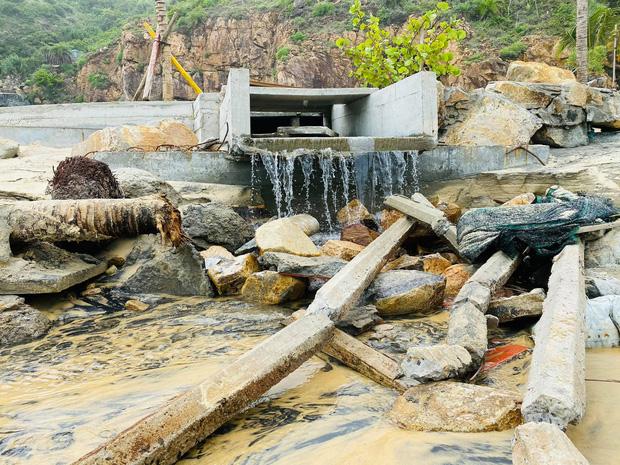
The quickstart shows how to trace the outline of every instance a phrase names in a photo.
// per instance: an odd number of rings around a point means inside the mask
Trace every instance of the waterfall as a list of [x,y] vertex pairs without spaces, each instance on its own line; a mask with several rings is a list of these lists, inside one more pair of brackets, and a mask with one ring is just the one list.
[[[276,212],[279,218],[305,212],[313,214],[330,230],[334,229],[336,212],[352,199],[357,198],[371,211],[379,210],[385,197],[395,194],[411,195],[419,190],[417,167],[418,153],[397,151],[359,153],[337,152],[330,149],[308,151],[301,150],[263,153],[255,159],[252,156],[252,189],[256,189],[259,183],[267,181],[271,187]],[[261,168],[264,173],[261,180]]]

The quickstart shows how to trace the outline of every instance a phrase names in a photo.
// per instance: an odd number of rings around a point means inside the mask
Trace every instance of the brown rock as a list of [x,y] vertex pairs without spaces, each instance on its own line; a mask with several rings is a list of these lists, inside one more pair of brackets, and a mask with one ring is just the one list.
[[139,312],[146,311],[149,307],[149,305],[138,300],[129,300],[125,302],[125,309],[131,311],[135,311]]
[[220,246],[212,246],[205,250],[200,252],[201,257],[206,260],[210,258],[222,258],[230,260],[235,259],[234,255],[230,252],[224,247]]
[[341,233],[341,240],[355,243],[359,245],[366,246],[379,236],[379,233],[372,230],[366,226],[358,223],[345,226]]
[[502,323],[525,317],[540,316],[543,311],[543,303],[546,297],[546,294],[543,289],[535,289],[530,292],[510,297],[495,299],[490,302],[488,310],[488,314],[498,317],[499,323]]
[[457,295],[467,280],[472,276],[476,269],[472,265],[460,264],[449,266],[443,273],[443,275],[446,279],[445,297],[449,298],[454,297]]
[[359,254],[365,247],[352,242],[345,241],[333,240],[328,240],[321,249],[321,251],[324,255],[336,257],[349,261]]
[[528,205],[533,203],[536,199],[536,195],[532,193],[525,193],[520,195],[519,195],[501,205],[504,206],[515,206]]
[[500,81],[498,82],[493,82],[486,87],[486,90],[500,93],[512,101],[519,104],[528,109],[535,108],[545,108],[551,103],[553,96],[548,93],[524,83],[508,81]]
[[512,392],[503,391],[483,386],[453,382],[440,382],[417,386],[409,389],[397,399],[390,413],[391,419],[404,429],[419,431],[474,432],[503,431],[513,428],[521,423],[521,414],[520,410],[521,400],[518,395]]
[[293,301],[301,298],[305,292],[306,286],[305,282],[299,279],[282,275],[274,271],[262,271],[249,276],[244,285],[241,292],[244,298],[250,301],[263,303],[269,305],[277,305],[289,301]]
[[442,201],[441,200],[434,204],[434,206],[443,212],[446,217],[451,223],[456,224],[460,218],[462,214],[462,210],[460,206],[454,203]]
[[389,262],[383,267],[382,272],[394,270],[423,270],[422,257],[418,256],[413,256],[405,254],[392,261]]
[[220,295],[233,295],[238,294],[249,276],[253,273],[261,270],[256,257],[254,254],[248,254],[230,259],[226,259],[212,258],[206,261],[208,267],[207,272],[209,277],[216,287]]
[[533,62],[513,61],[508,68],[506,79],[509,81],[556,84],[560,84],[577,81],[574,75],[570,70],[547,65],[546,63]]
[[384,209],[381,213],[381,218],[380,223],[382,230],[386,230],[395,222],[399,219],[405,216],[404,214],[396,210],[390,209]]
[[105,151],[113,152],[126,150],[133,147],[146,151],[155,151],[160,145],[187,146],[192,146],[198,143],[196,136],[190,128],[177,121],[161,121],[158,126],[128,126],[112,127],[97,131],[92,134],[83,142],[75,146],[72,151],[72,156],[82,156],[92,152]]
[[423,267],[423,271],[433,274],[438,275],[442,275],[446,269],[452,265],[450,261],[439,254],[433,254],[422,257]]
[[376,221],[359,199],[353,199],[337,213],[337,221],[344,226],[356,223],[365,223],[370,222],[371,226]]

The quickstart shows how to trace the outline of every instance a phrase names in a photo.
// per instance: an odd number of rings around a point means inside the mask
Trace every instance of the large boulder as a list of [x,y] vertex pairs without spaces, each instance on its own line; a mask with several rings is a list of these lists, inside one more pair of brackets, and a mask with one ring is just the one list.
[[529,144],[532,137],[542,126],[540,119],[533,115],[528,110],[497,93],[483,92],[471,105],[470,109],[466,114],[463,121],[448,127],[443,138],[444,143],[450,145],[493,146],[517,146]]
[[0,311],[0,348],[29,342],[45,335],[51,326],[51,322],[42,312],[27,305],[22,302],[18,302]]
[[230,208],[219,204],[210,203],[206,204],[190,205],[182,209],[183,229],[196,245],[203,248],[207,248],[212,245],[221,245],[233,252],[254,237],[253,228],[243,218]]
[[19,153],[19,144],[16,142],[9,139],[0,138],[0,159],[4,159],[13,158],[17,157]]
[[404,429],[419,431],[476,432],[503,431],[513,428],[521,423],[521,417],[520,408],[521,400],[519,396],[512,392],[503,391],[483,386],[453,382],[439,382],[412,387],[397,399],[390,413],[391,419]]
[[256,231],[256,243],[261,253],[270,252],[280,252],[307,257],[320,256],[321,252],[300,227],[288,218],[283,218],[278,220],[268,222],[259,227]]
[[513,61],[509,66],[506,77],[508,81],[554,84],[560,84],[577,81],[574,74],[569,70],[548,65],[544,63],[536,62]]
[[201,257],[190,244],[182,244],[175,249],[161,243],[160,237],[153,235],[143,235],[138,238],[131,252],[127,258],[123,271],[118,278],[120,291],[127,294],[166,294],[182,296],[213,296],[213,291],[211,285],[204,269]]
[[585,123],[579,125],[558,127],[554,126],[545,126],[538,131],[533,138],[533,142],[541,144],[548,145],[552,147],[561,147],[566,148],[583,146],[589,143],[587,127]]
[[586,310],[586,345],[588,348],[611,347],[616,347],[620,345],[620,334],[617,326],[612,318],[616,309],[620,314],[620,296],[616,296],[611,295],[588,300]]
[[593,126],[608,129],[620,130],[620,93],[601,89],[593,89],[589,88],[589,97],[587,107],[587,121]]
[[366,297],[367,301],[373,303],[377,308],[381,316],[391,316],[411,314],[427,314],[436,312],[443,302],[445,283],[445,277],[419,271],[401,270],[380,273],[367,290]]
[[291,254],[275,252],[267,252],[259,257],[259,262],[263,268],[269,269],[284,274],[297,277],[312,278],[319,278],[328,279],[332,277],[346,265],[348,262],[340,258],[328,256],[310,257],[304,257]]
[[217,289],[219,295],[234,295],[240,293],[245,282],[250,275],[261,270],[255,254],[247,254],[229,259],[216,257],[212,257],[205,260],[205,264],[207,271],[209,277]]
[[620,228],[615,228],[606,233],[604,236],[597,240],[586,243],[585,252],[585,264],[586,268],[597,267],[612,265],[620,265]]
[[512,101],[522,106],[527,109],[534,109],[547,107],[560,92],[553,86],[535,85],[526,83],[507,81],[491,82],[486,88],[487,91],[501,94]]
[[269,305],[277,305],[286,302],[300,299],[304,294],[306,287],[305,281],[293,277],[282,275],[273,271],[262,271],[251,275],[246,280],[241,292],[245,299],[252,302],[258,302]]
[[165,145],[183,147],[189,147],[198,144],[198,140],[193,131],[182,123],[177,121],[162,121],[156,126],[124,126],[107,128],[94,132],[84,141],[73,148],[72,156],[81,156],[95,152],[105,151],[110,152],[124,151],[130,148],[135,148],[145,151],[154,151],[160,146]]
[[121,188],[125,198],[136,198],[156,194],[164,194],[174,205],[179,205],[182,199],[173,187],[165,181],[157,176],[147,171],[135,168],[119,168],[112,171],[117,180]]

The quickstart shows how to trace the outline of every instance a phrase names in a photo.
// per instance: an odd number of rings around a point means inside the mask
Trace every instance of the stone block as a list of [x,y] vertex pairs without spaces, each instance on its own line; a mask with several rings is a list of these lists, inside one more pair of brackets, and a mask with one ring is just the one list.
[[448,330],[447,343],[453,345],[458,345],[464,347],[471,355],[474,364],[478,364],[482,362],[486,351],[488,342],[487,337],[487,321],[484,313],[479,310],[475,305],[469,302],[464,302],[451,308]]
[[513,443],[512,461],[513,465],[589,465],[588,461],[579,451],[561,429],[552,424],[544,423],[534,423],[530,422],[516,428]]

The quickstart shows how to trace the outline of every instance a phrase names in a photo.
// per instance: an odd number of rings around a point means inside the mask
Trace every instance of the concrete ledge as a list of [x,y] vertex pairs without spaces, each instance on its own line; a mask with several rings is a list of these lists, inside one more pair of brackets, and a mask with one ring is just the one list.
[[256,138],[250,139],[250,145],[262,149],[276,152],[285,150],[290,151],[298,149],[318,150],[325,149],[330,149],[341,152],[405,151],[426,150],[432,149],[436,144],[432,136],[420,136],[418,137],[301,137],[279,138]]

